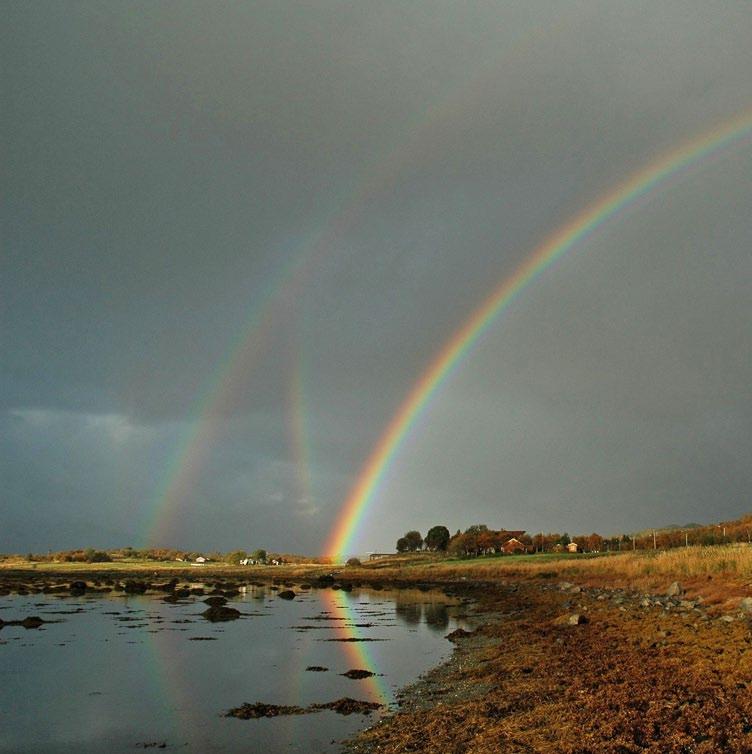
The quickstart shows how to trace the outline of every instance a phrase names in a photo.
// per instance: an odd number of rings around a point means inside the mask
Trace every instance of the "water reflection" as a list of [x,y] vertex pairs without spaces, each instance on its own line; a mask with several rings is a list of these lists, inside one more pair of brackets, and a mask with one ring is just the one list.
[[[405,590],[396,594],[395,599],[395,616],[406,625],[413,626],[424,624],[433,631],[444,631],[449,626],[451,618],[450,607],[444,595],[433,595],[415,590]],[[450,605],[454,611],[456,605]]]
[[[298,590],[294,600],[287,602],[265,587],[248,585],[226,603],[240,612],[238,620],[213,625],[201,617],[206,596],[195,594],[173,603],[162,596],[109,594],[76,601],[55,595],[0,596],[0,607],[4,620],[33,615],[66,621],[29,630],[6,625],[0,638],[2,732],[0,752],[79,752],[128,751],[143,743],[157,742],[189,752],[265,751],[270,754],[338,751],[337,741],[374,722],[374,717],[340,716],[326,710],[312,715],[247,721],[224,718],[221,713],[244,702],[307,706],[346,697],[378,702],[393,696],[393,690],[410,682],[452,650],[442,636],[454,621],[452,601],[439,592],[355,590],[347,594],[330,590]],[[374,678],[354,680],[340,674],[368,666],[379,673]],[[310,665],[329,668],[328,672],[305,672]]]
[[426,624],[433,629],[443,631],[447,629],[450,621],[448,606],[444,603],[428,603],[424,605],[424,613]]
[[395,615],[404,623],[410,625],[416,625],[420,624],[422,616],[422,605],[403,601],[398,598],[395,604]]

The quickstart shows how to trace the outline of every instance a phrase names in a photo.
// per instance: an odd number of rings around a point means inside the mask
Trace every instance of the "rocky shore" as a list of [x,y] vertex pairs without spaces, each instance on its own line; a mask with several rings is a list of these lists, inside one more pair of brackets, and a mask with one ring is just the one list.
[[[659,593],[645,593],[590,583],[561,580],[560,573],[543,571],[518,580],[450,580],[383,579],[371,572],[366,579],[345,571],[333,574],[279,575],[270,588],[289,599],[308,589],[397,588],[441,588],[464,603],[472,630],[457,630],[447,637],[456,647],[450,659],[401,693],[398,710],[347,743],[352,754],[412,752],[473,753],[520,752],[595,753],[666,752],[708,754],[715,752],[752,752],[752,584],[735,583],[726,591],[722,580],[708,581],[704,599],[696,578],[687,592],[681,583],[666,581]],[[61,597],[110,593],[159,595],[166,601],[201,599],[208,619],[234,619],[225,602],[251,584],[270,584],[269,578],[252,581],[236,573],[212,574],[183,571],[172,574],[77,572],[75,576],[39,571],[4,571],[0,579],[0,594],[54,593]],[[25,625],[20,620],[5,625]]]
[[687,596],[679,583],[667,584],[664,594],[653,595],[544,580],[469,587],[476,599],[474,611],[475,630],[449,637],[457,647],[448,661],[402,692],[399,710],[351,740],[346,747],[351,754],[433,752],[487,754],[494,752],[600,752],[625,754],[631,752],[752,752],[752,600],[744,598],[733,612],[719,613],[706,607],[701,598]]

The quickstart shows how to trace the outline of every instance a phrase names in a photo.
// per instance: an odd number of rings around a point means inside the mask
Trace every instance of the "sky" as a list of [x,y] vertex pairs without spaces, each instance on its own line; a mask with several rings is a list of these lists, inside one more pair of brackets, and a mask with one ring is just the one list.
[[[5,3],[2,28],[2,248],[0,266],[0,552],[153,545],[200,550],[254,549],[319,554],[368,458],[408,391],[474,309],[553,231],[647,164],[752,107],[752,16],[748,3],[603,1],[431,2],[68,2]],[[444,525],[610,534],[675,523],[720,521],[752,511],[752,146],[748,138],[691,167],[594,233],[533,282],[470,351],[412,426],[351,541],[353,552],[388,550],[407,529]]]

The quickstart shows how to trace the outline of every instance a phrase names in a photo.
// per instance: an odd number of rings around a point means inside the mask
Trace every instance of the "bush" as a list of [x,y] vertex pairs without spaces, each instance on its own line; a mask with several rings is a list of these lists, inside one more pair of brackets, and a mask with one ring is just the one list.
[[348,566],[357,567],[362,565],[360,559],[356,557],[352,557],[347,560],[346,565]]
[[108,553],[104,551],[86,550],[86,561],[90,563],[96,563],[111,562],[112,560]]

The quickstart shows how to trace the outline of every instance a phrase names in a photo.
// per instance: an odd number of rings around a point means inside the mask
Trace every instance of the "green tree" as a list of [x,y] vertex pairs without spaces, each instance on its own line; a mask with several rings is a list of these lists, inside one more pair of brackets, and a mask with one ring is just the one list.
[[446,526],[438,525],[431,528],[428,532],[425,538],[425,544],[427,549],[433,551],[446,551],[449,543],[450,535],[449,531]]
[[411,530],[404,535],[406,540],[408,541],[409,551],[417,551],[421,549],[423,545],[423,539],[420,533],[415,530]]
[[240,561],[248,557],[246,552],[243,550],[237,550],[227,554],[226,559],[227,562],[236,565],[240,563]]
[[398,553],[402,553],[407,552],[410,548],[409,542],[406,537],[400,537],[396,543],[396,549]]
[[267,552],[263,549],[256,549],[251,553],[249,557],[254,560],[259,561],[265,561],[267,557]]

